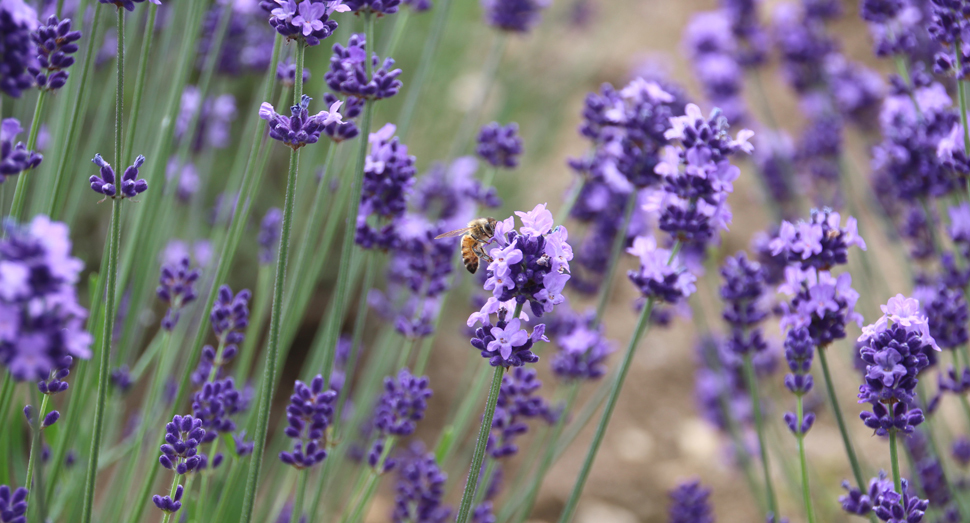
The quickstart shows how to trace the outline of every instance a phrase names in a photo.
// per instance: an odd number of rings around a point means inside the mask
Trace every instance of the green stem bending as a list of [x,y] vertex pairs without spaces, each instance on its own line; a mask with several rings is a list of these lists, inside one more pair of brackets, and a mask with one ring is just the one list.
[[[488,398],[487,399],[484,413],[466,484],[462,496],[456,523],[466,523],[472,510],[472,501],[479,482],[481,469],[496,407],[503,378],[504,367],[498,366],[494,371]],[[518,317],[521,310],[522,304],[518,304],[512,317]]]
[[93,431],[85,481],[84,501],[81,518],[81,523],[90,523],[92,519],[94,498],[101,442],[102,438],[109,376],[111,341],[115,318],[114,309],[116,280],[121,231],[121,210],[122,200],[115,198],[112,202],[112,213],[109,232],[109,244],[106,280],[106,292],[104,299],[102,342],[100,347],[97,398],[93,422]]
[[744,376],[747,388],[752,401],[752,407],[759,444],[766,493],[768,504],[769,516],[778,517],[778,507],[770,472],[770,464],[764,428],[763,415],[761,409],[760,394],[751,355],[744,356]]
[[832,405],[832,410],[835,416],[840,432],[847,456],[848,456],[855,480],[858,488],[863,491],[865,484],[861,468],[848,432],[841,410],[827,361],[826,348],[819,348],[818,353],[823,373],[827,394]]
[[808,523],[816,523],[810,490],[808,464],[806,459],[805,446],[804,442],[805,436],[801,426],[804,410],[803,397],[798,395],[796,401],[796,427],[797,431],[796,438],[798,446],[800,464],[802,493]]

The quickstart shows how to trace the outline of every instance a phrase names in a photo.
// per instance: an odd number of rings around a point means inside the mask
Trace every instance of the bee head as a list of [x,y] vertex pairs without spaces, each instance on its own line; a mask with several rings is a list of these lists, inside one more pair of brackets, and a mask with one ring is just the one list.
[[485,231],[487,232],[489,236],[494,236],[495,232],[495,227],[497,222],[496,218],[488,217],[486,219],[486,223],[484,227]]

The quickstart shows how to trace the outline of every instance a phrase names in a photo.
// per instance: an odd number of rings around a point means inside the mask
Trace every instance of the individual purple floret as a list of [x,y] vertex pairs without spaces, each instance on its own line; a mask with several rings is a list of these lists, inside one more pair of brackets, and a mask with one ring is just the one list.
[[347,7],[353,12],[358,14],[363,13],[369,13],[374,14],[378,17],[389,14],[393,14],[398,12],[402,0],[345,0]]
[[222,368],[235,357],[238,352],[238,345],[245,340],[245,331],[249,323],[249,314],[248,303],[251,297],[249,289],[243,289],[234,296],[231,289],[228,285],[221,285],[210,314],[210,322],[218,341],[218,347],[214,348],[209,345],[204,346],[198,368],[193,375],[193,380],[198,386],[207,381],[215,368],[215,376],[219,376]]
[[[277,67],[276,78],[283,85],[287,87],[292,87],[295,85],[296,77],[296,65],[291,59],[287,59],[280,62]],[[309,80],[311,75],[309,68],[304,67],[302,76],[304,85]]]
[[871,403],[873,411],[862,411],[861,418],[866,425],[880,435],[885,435],[892,431],[908,434],[924,420],[924,413],[917,407],[916,394],[917,377],[920,371],[929,365],[927,352],[939,349],[929,332],[927,317],[919,315],[919,304],[917,300],[898,295],[882,308],[884,314],[876,323],[865,327],[858,341],[863,344],[859,355],[867,365],[863,384],[858,391],[859,403]]
[[770,244],[774,255],[786,255],[790,263],[799,264],[802,269],[814,268],[825,271],[838,265],[847,263],[847,248],[854,245],[866,251],[866,244],[858,233],[858,226],[854,217],[848,217],[845,227],[841,226],[841,216],[830,209],[812,210],[811,220],[807,221],[802,220],[796,224],[786,221],[782,222],[778,235]]
[[248,407],[248,402],[235,387],[234,379],[230,377],[223,380],[217,380],[205,383],[199,391],[194,394],[192,402],[193,415],[202,422],[202,426],[206,431],[201,443],[211,442],[221,433],[233,432],[237,427],[231,417],[244,410]]
[[157,508],[166,513],[173,513],[178,511],[182,507],[181,499],[184,492],[184,489],[182,485],[177,485],[174,497],[166,496],[154,495],[152,499]]
[[160,448],[162,454],[159,459],[159,463],[164,467],[180,475],[193,471],[198,467],[202,459],[198,452],[198,446],[206,436],[206,430],[202,427],[203,421],[190,415],[180,416],[176,414],[171,422],[166,425],[165,443]]
[[295,440],[292,452],[283,451],[278,455],[281,461],[298,469],[309,468],[323,461],[327,456],[327,430],[332,420],[333,408],[337,393],[325,386],[322,375],[317,375],[309,386],[301,381],[297,380],[286,411],[288,425],[285,430],[286,435]]
[[422,453],[406,460],[399,469],[394,508],[391,517],[393,523],[417,522],[426,523],[445,523],[451,515],[451,508],[442,504],[447,476],[436,463],[434,453]]
[[76,43],[81,37],[81,31],[71,31],[71,19],[59,20],[57,16],[51,15],[44,24],[40,25],[31,35],[37,46],[38,53],[36,62],[32,63],[28,68],[39,88],[54,91],[64,86],[68,78],[68,68],[76,61],[72,55],[78,51],[78,47]]
[[402,71],[393,68],[395,61],[388,57],[382,63],[375,52],[371,56],[372,73],[368,76],[365,62],[367,55],[365,34],[352,34],[346,47],[338,43],[333,45],[333,54],[330,61],[330,69],[325,75],[326,84],[336,93],[372,100],[377,100],[391,97],[397,94],[403,84],[398,79]]
[[137,156],[135,162],[124,171],[120,183],[120,192],[116,180],[115,172],[110,164],[103,160],[100,154],[96,154],[92,162],[100,167],[100,176],[92,175],[89,179],[91,189],[98,193],[102,194],[107,198],[117,199],[132,198],[148,189],[147,181],[143,179],[138,179],[139,169],[145,162],[145,157],[141,155]]
[[710,490],[703,487],[699,481],[695,480],[681,484],[669,493],[670,501],[669,515],[669,523],[714,523],[714,518],[709,502]]
[[27,69],[35,63],[37,51],[32,36],[32,31],[39,25],[36,11],[23,0],[4,1],[0,6],[0,61],[0,91],[14,98],[19,98],[23,91],[33,86],[34,78]]
[[478,136],[476,154],[495,168],[513,169],[518,166],[518,158],[523,152],[522,140],[518,133],[518,124],[514,122],[502,127],[496,121],[482,127]]
[[690,296],[696,289],[695,282],[697,278],[685,268],[679,266],[681,262],[679,257],[673,256],[671,250],[658,247],[655,239],[651,236],[640,236],[635,238],[631,247],[627,249],[628,253],[638,257],[640,265],[639,270],[628,270],[628,276],[631,281],[638,289],[643,297],[663,302],[674,304]]
[[337,22],[329,18],[335,12],[346,12],[351,10],[339,0],[324,0],[320,1],[304,0],[277,0],[273,2],[265,1],[260,2],[270,14],[269,24],[281,35],[289,39],[299,40],[309,46],[315,46],[320,44],[322,40],[332,35],[337,26]]
[[515,455],[519,449],[514,440],[528,431],[527,418],[541,418],[551,423],[556,422],[556,416],[542,397],[535,394],[542,385],[535,370],[517,367],[503,377],[488,443],[487,450],[493,459],[500,459]]
[[83,264],[80,260],[71,256],[71,244],[68,226],[38,214],[28,225],[18,226],[9,220],[4,226],[6,237],[0,240],[0,319],[0,363],[8,369],[14,379],[36,381],[47,380],[66,356],[83,359],[91,358],[90,345],[93,338],[83,329],[87,311],[78,304],[75,289]]
[[308,106],[311,99],[308,95],[303,95],[300,104],[291,107],[291,116],[289,117],[278,114],[270,103],[265,102],[260,106],[259,113],[260,119],[267,120],[270,137],[282,142],[294,150],[298,149],[308,144],[317,143],[321,134],[331,125],[334,129],[343,124],[342,115],[338,112],[341,102],[336,102],[330,106],[329,111],[322,111],[312,116],[308,114]]
[[6,177],[16,175],[27,170],[36,168],[43,161],[43,156],[36,152],[27,150],[25,145],[21,142],[15,142],[16,136],[23,131],[18,120],[14,118],[8,118],[0,122],[0,184]]
[[161,323],[161,327],[168,331],[172,331],[179,319],[181,309],[186,305],[197,299],[194,286],[201,274],[198,269],[190,269],[190,261],[186,255],[176,266],[164,265],[162,267],[156,294],[163,302],[169,305],[166,314]]
[[65,356],[60,360],[50,372],[49,378],[38,382],[37,385],[40,393],[46,395],[54,395],[65,391],[69,388],[69,384],[65,380],[70,373],[70,368],[74,362],[72,356]]
[[[134,11],[135,5],[137,3],[142,3],[146,1],[146,0],[98,0],[103,4],[108,4],[115,5],[119,9],[123,8],[129,11]],[[161,5],[160,0],[147,0],[156,5]]]
[[20,487],[13,491],[6,485],[0,485],[0,520],[4,523],[25,523],[26,519],[28,489]]
[[395,136],[396,126],[389,123],[378,131],[370,135],[371,150],[365,159],[364,176],[361,188],[361,201],[357,219],[356,243],[365,248],[390,249],[400,243],[396,229],[399,221],[407,209],[407,198],[413,185],[416,172],[414,155],[408,155],[408,148]]
[[396,378],[386,377],[384,381],[384,391],[375,409],[374,418],[374,427],[383,435],[405,436],[413,434],[417,422],[423,419],[427,406],[427,400],[432,394],[428,378],[424,376],[419,377],[413,376],[407,368],[402,368]]
[[485,13],[486,22],[497,29],[508,32],[519,33],[528,32],[541,21],[541,11],[550,5],[551,0],[480,0]]
[[266,265],[271,263],[275,260],[280,237],[282,218],[282,212],[279,208],[273,207],[268,210],[262,219],[257,237],[257,242],[259,246],[259,264]]

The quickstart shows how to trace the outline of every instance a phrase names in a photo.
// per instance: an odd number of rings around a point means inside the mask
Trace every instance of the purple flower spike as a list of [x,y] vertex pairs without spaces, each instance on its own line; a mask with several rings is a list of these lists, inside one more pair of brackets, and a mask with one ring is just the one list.
[[72,356],[65,356],[57,363],[55,368],[51,370],[48,380],[38,382],[38,388],[41,393],[47,395],[54,395],[65,391],[69,388],[69,384],[64,380],[70,375],[70,368],[74,362]]
[[6,485],[0,485],[0,520],[4,523],[25,523],[26,519],[28,489],[21,487],[11,492],[11,488]]
[[54,91],[64,86],[68,78],[68,68],[76,61],[72,55],[79,49],[76,43],[81,37],[81,31],[71,31],[71,19],[59,20],[56,15],[51,15],[44,25],[39,26],[31,35],[38,48],[37,61],[27,68],[33,76],[39,88]]
[[[296,64],[289,58],[280,62],[277,67],[276,77],[284,86],[293,87],[296,81]],[[304,84],[309,80],[311,75],[309,68],[304,67],[302,76]]]
[[186,305],[198,298],[193,287],[201,274],[198,269],[190,270],[190,264],[189,257],[185,256],[176,266],[163,265],[156,293],[160,300],[170,305],[161,324],[162,328],[169,331],[173,330],[178,321],[181,309]]
[[176,490],[175,497],[154,495],[152,499],[157,508],[167,513],[173,513],[178,511],[182,507],[181,500],[184,490],[183,485],[177,485]]
[[498,168],[513,169],[518,166],[518,158],[523,152],[522,140],[518,133],[518,124],[514,122],[502,127],[496,121],[482,127],[478,137],[477,155],[494,167]]
[[490,432],[487,450],[493,459],[499,459],[515,455],[519,449],[514,440],[528,431],[527,419],[540,418],[552,424],[557,419],[546,401],[536,393],[543,383],[538,379],[536,369],[527,369],[519,367],[504,376]]
[[271,104],[264,102],[259,109],[260,119],[267,120],[270,137],[282,142],[286,145],[295,150],[318,141],[320,136],[329,127],[333,128],[327,135],[343,136],[335,130],[343,124],[342,115],[338,112],[341,102],[337,102],[331,105],[328,111],[323,111],[311,116],[308,111],[310,96],[303,95],[300,104],[292,106],[290,117],[278,114]]
[[[365,160],[364,177],[361,189],[361,202],[357,219],[357,229],[355,241],[364,248],[392,249],[402,243],[397,227],[407,209],[407,199],[415,180],[415,157],[408,154],[408,148],[394,134],[396,127],[392,124],[386,124],[382,129],[370,135],[371,150]],[[379,229],[368,224],[368,218],[373,216],[380,225]]]
[[391,518],[393,523],[415,522],[432,523],[445,523],[451,515],[451,507],[442,504],[447,476],[438,466],[433,453],[425,453],[421,447],[416,456],[405,461],[399,469],[394,509]]
[[19,98],[24,90],[30,89],[35,80],[28,70],[34,63],[37,52],[32,33],[38,24],[36,11],[24,1],[4,2],[0,7],[0,49],[4,50],[0,58],[0,91],[14,98]]
[[[594,326],[594,315],[580,315],[561,306],[550,324],[559,327],[549,334],[554,336],[560,349],[552,358],[551,365],[553,372],[561,379],[569,381],[576,380],[595,380],[605,375],[607,369],[605,360],[615,349],[611,341],[607,339],[602,325]],[[554,327],[547,326],[547,332]]]
[[352,13],[372,13],[379,17],[384,15],[397,13],[402,0],[346,0],[346,5]]
[[43,156],[36,152],[27,150],[25,145],[21,142],[15,142],[16,136],[23,131],[18,120],[14,118],[8,118],[0,122],[0,184],[6,177],[16,175],[24,171],[36,168],[43,161]]
[[840,497],[839,501],[842,505],[844,511],[848,513],[863,516],[868,515],[872,508],[874,503],[878,503],[881,496],[888,491],[893,491],[893,481],[889,479],[884,471],[880,471],[879,475],[875,478],[872,478],[865,493],[849,485],[848,481],[843,481],[842,487],[847,491],[846,495]]
[[[99,0],[101,4],[106,4],[115,5],[119,9],[123,8],[130,12],[134,11],[135,5],[137,3],[142,3],[146,1],[146,0]],[[161,5],[160,0],[147,0],[156,5]]]
[[321,462],[327,457],[328,437],[328,429],[332,421],[333,407],[338,393],[326,387],[322,375],[317,375],[309,385],[297,380],[286,411],[288,425],[285,430],[286,435],[295,440],[293,450],[280,452],[279,457],[282,462],[298,469],[310,468]]
[[123,365],[116,369],[112,370],[110,377],[111,384],[119,390],[123,394],[127,392],[131,388],[134,383],[131,378],[129,369],[127,365]]
[[671,503],[669,511],[669,523],[714,523],[714,519],[708,499],[711,490],[703,488],[698,480],[683,483],[669,493]]
[[339,0],[325,0],[321,1],[303,0],[281,0],[265,1],[259,2],[270,15],[269,24],[281,35],[289,39],[299,40],[309,46],[315,46],[320,44],[322,40],[331,36],[338,26],[337,22],[329,18],[335,12],[346,12],[350,9]]
[[550,5],[550,0],[480,0],[485,13],[486,23],[502,31],[517,33],[527,33],[541,21],[541,11]]
[[171,422],[166,425],[165,444],[160,446],[161,454],[158,462],[164,467],[174,471],[180,475],[196,470],[202,459],[198,452],[198,446],[205,439],[206,431],[203,427],[203,421],[190,415],[182,416],[176,415]]
[[243,289],[233,297],[232,289],[227,285],[222,285],[218,291],[217,298],[210,313],[210,322],[217,338],[220,351],[208,345],[203,348],[202,355],[197,368],[192,377],[194,384],[200,385],[208,381],[213,367],[217,369],[215,376],[220,377],[222,368],[234,358],[238,352],[238,345],[245,340],[245,331],[249,323],[249,314],[248,303],[251,297],[249,289]]
[[413,433],[416,427],[416,422],[422,420],[427,407],[427,400],[432,394],[427,376],[417,377],[413,376],[408,369],[402,367],[396,378],[386,377],[384,381],[384,392],[375,408],[374,419],[374,425],[381,435],[407,436]]
[[799,264],[803,270],[812,267],[822,270],[831,270],[834,266],[847,263],[847,248],[854,245],[866,251],[866,244],[858,233],[858,226],[855,218],[849,217],[844,228],[840,226],[841,220],[840,214],[829,209],[812,210],[811,220],[793,224],[787,221],[782,222],[778,235],[771,243],[773,255],[785,255],[791,264]]
[[628,276],[631,281],[639,290],[644,297],[657,299],[661,302],[674,304],[690,296],[696,289],[695,282],[697,278],[683,267],[678,267],[679,258],[675,257],[672,263],[668,264],[671,260],[671,250],[659,248],[655,239],[650,236],[641,236],[634,239],[633,244],[626,252],[639,257],[640,267],[638,271],[629,271]]
[[99,166],[101,176],[93,175],[89,178],[91,188],[96,192],[104,195],[108,198],[117,199],[132,198],[148,189],[148,183],[143,179],[138,179],[139,169],[145,162],[145,157],[139,154],[133,165],[126,168],[120,181],[116,180],[115,172],[111,165],[102,159],[101,154],[96,154],[92,162]]
[[201,443],[206,443],[215,440],[219,433],[227,433],[232,432],[237,428],[231,417],[244,410],[248,407],[248,401],[235,387],[232,377],[205,383],[199,391],[193,396],[192,407],[194,416],[202,422],[202,426],[206,431]]
[[369,100],[377,100],[391,97],[397,94],[403,84],[398,79],[402,71],[398,69],[392,69],[395,63],[393,59],[386,57],[382,63],[376,54],[371,54],[372,76],[367,76],[366,68],[367,52],[365,34],[352,34],[346,48],[338,43],[333,46],[333,54],[330,61],[330,69],[325,75],[326,84],[337,93]]
[[273,207],[268,210],[262,219],[259,232],[257,236],[257,242],[259,246],[259,262],[264,265],[272,263],[276,257],[276,250],[279,243],[282,220],[282,211],[278,208]]

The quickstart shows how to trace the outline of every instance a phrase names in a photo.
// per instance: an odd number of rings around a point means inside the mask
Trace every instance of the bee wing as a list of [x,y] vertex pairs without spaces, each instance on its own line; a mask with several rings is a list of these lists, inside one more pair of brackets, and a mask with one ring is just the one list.
[[444,233],[439,235],[434,238],[437,239],[441,239],[461,236],[463,235],[472,229],[472,227],[466,227],[464,228],[455,230]]

